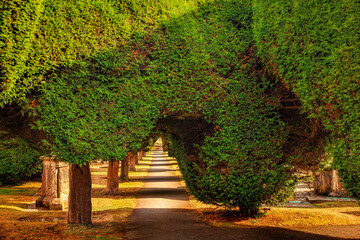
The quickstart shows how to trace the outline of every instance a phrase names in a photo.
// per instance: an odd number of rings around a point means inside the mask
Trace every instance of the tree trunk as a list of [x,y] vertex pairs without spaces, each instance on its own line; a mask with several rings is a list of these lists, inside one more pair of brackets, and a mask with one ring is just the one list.
[[141,149],[138,153],[138,160],[143,160],[143,152]]
[[119,187],[118,189],[119,180],[118,176],[119,168],[119,162],[117,161],[109,161],[108,169],[107,174],[107,183],[106,194],[113,195],[115,195],[119,193]]
[[135,168],[136,162],[136,154],[133,154],[133,152],[130,156],[130,171],[136,171],[136,166]]
[[135,155],[135,163],[136,165],[139,164],[139,156],[137,152]]
[[91,217],[92,210],[91,197],[91,176],[89,162],[85,165],[80,167],[80,165],[76,164],[70,164],[69,173],[69,186],[68,209],[68,224],[92,224]]
[[129,164],[130,158],[128,155],[126,158],[122,160],[121,165],[121,177],[120,177],[122,181],[128,181],[129,179]]

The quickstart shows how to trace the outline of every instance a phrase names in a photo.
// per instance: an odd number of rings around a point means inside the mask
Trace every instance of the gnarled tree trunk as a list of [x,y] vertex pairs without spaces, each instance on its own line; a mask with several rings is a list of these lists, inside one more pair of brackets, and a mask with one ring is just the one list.
[[118,189],[119,180],[118,176],[119,168],[119,162],[117,161],[110,160],[108,165],[107,178],[107,183],[106,194],[113,195],[115,195],[119,193],[119,187]]
[[130,158],[128,155],[126,158],[122,160],[121,165],[121,175],[120,177],[122,181],[128,181],[129,179],[129,166]]
[[77,164],[70,164],[69,173],[69,186],[68,209],[68,224],[92,224],[91,217],[92,210],[91,197],[91,176],[89,162],[85,165],[81,166]]
[[136,163],[136,154],[131,153],[130,158],[130,171],[136,171],[136,165],[135,167]]

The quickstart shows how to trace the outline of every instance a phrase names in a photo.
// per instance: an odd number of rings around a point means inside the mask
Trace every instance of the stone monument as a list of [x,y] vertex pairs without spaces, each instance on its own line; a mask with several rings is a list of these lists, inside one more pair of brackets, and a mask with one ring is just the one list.
[[41,159],[43,163],[42,185],[39,191],[40,196],[36,201],[36,207],[44,207],[53,210],[62,210],[67,209],[68,204],[69,184],[69,164],[56,160],[56,156],[42,156]]

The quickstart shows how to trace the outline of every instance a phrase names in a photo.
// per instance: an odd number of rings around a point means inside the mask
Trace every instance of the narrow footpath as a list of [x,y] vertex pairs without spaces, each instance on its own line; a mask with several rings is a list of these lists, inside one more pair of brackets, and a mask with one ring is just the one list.
[[223,228],[211,226],[203,221],[192,208],[189,202],[189,195],[185,188],[180,184],[181,178],[175,174],[170,161],[174,160],[170,158],[162,151],[161,144],[155,144],[152,150],[146,156],[152,158],[151,168],[149,170],[149,175],[143,180],[145,183],[143,187],[139,192],[137,196],[137,205],[132,214],[128,219],[126,228],[125,239],[132,240],[138,239],[147,240],[181,240],[194,239],[198,240],[225,239],[326,239],[341,239],[338,237],[332,237],[311,233],[307,233],[302,230],[291,230],[280,228],[269,227],[253,228],[246,227],[242,228]]

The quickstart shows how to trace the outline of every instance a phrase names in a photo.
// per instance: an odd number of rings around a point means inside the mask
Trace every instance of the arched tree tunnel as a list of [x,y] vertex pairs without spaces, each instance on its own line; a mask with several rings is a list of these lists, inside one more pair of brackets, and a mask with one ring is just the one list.
[[206,138],[204,137],[211,135],[214,128],[214,125],[205,121],[201,116],[189,116],[173,115],[165,118],[159,119],[157,123],[156,128],[157,129],[165,134],[182,140],[187,153],[190,155],[199,155],[199,149],[194,146],[201,146]]
[[[261,203],[273,204],[286,198],[294,187],[294,171],[298,168],[315,169],[326,154],[331,153],[347,188],[356,197],[360,191],[360,177],[357,170],[359,132],[358,71],[359,59],[357,38],[356,19],[340,14],[343,7],[352,16],[359,16],[359,3],[355,0],[345,4],[336,2],[329,4],[335,9],[332,15],[326,14],[321,6],[329,6],[316,0],[301,4],[276,3],[270,0],[241,0],[181,1],[176,5],[162,1],[119,1],[96,0],[65,4],[61,1],[33,0],[14,4],[2,2],[1,29],[0,73],[2,80],[0,102],[2,114],[0,121],[5,122],[17,112],[5,110],[20,106],[27,114],[27,118],[46,141],[47,153],[55,154],[72,165],[69,207],[69,223],[91,223],[90,178],[87,163],[96,158],[119,161],[143,148],[148,138],[161,132],[169,139],[169,152],[176,157],[188,187],[197,198],[205,202],[240,208],[243,215],[255,215]],[[322,38],[335,28],[330,23],[338,24],[337,30],[328,41]],[[302,23],[304,12],[312,16],[305,27]],[[10,129],[16,125],[4,124],[4,128]],[[341,21],[333,21],[339,14]],[[348,37],[345,45],[343,35]]]
[[[263,203],[275,204],[284,200],[292,193],[294,185],[292,174],[299,170],[317,169],[324,153],[324,147],[323,140],[327,134],[323,126],[313,122],[306,114],[300,112],[301,104],[295,94],[281,84],[277,84],[275,88],[266,93],[279,97],[276,101],[283,103],[276,111],[286,127],[286,137],[281,146],[283,153],[276,165],[288,165],[287,169],[280,168],[276,169],[277,173],[288,174],[285,179],[277,178],[275,187],[266,194],[266,189],[272,182],[263,181],[253,184],[249,183],[258,177],[258,173],[263,179],[270,180],[268,176],[264,177],[265,173],[261,173],[261,168],[254,167],[265,163],[267,159],[261,159],[258,163],[256,159],[251,159],[251,169],[255,168],[257,172],[246,176],[248,170],[242,171],[235,171],[248,166],[232,164],[231,159],[236,157],[237,147],[229,150],[224,160],[219,156],[227,150],[220,150],[211,162],[206,160],[203,147],[207,138],[214,137],[221,128],[213,122],[206,121],[204,116],[200,114],[177,113],[158,120],[155,129],[161,132],[165,139],[164,143],[169,152],[169,156],[176,157],[187,185],[195,196],[202,201],[218,205],[224,205],[230,207],[238,207],[243,215],[256,215],[259,205],[252,205],[254,199]],[[265,196],[251,196],[248,201],[236,198],[242,195],[248,196],[256,189],[260,190]],[[241,122],[241,117],[236,120]],[[267,171],[272,167],[267,166]],[[226,193],[227,186],[230,190]],[[240,134],[234,138],[241,137]],[[241,161],[238,157],[237,161]],[[244,181],[241,181],[242,176]],[[235,181],[230,181],[235,178]]]

